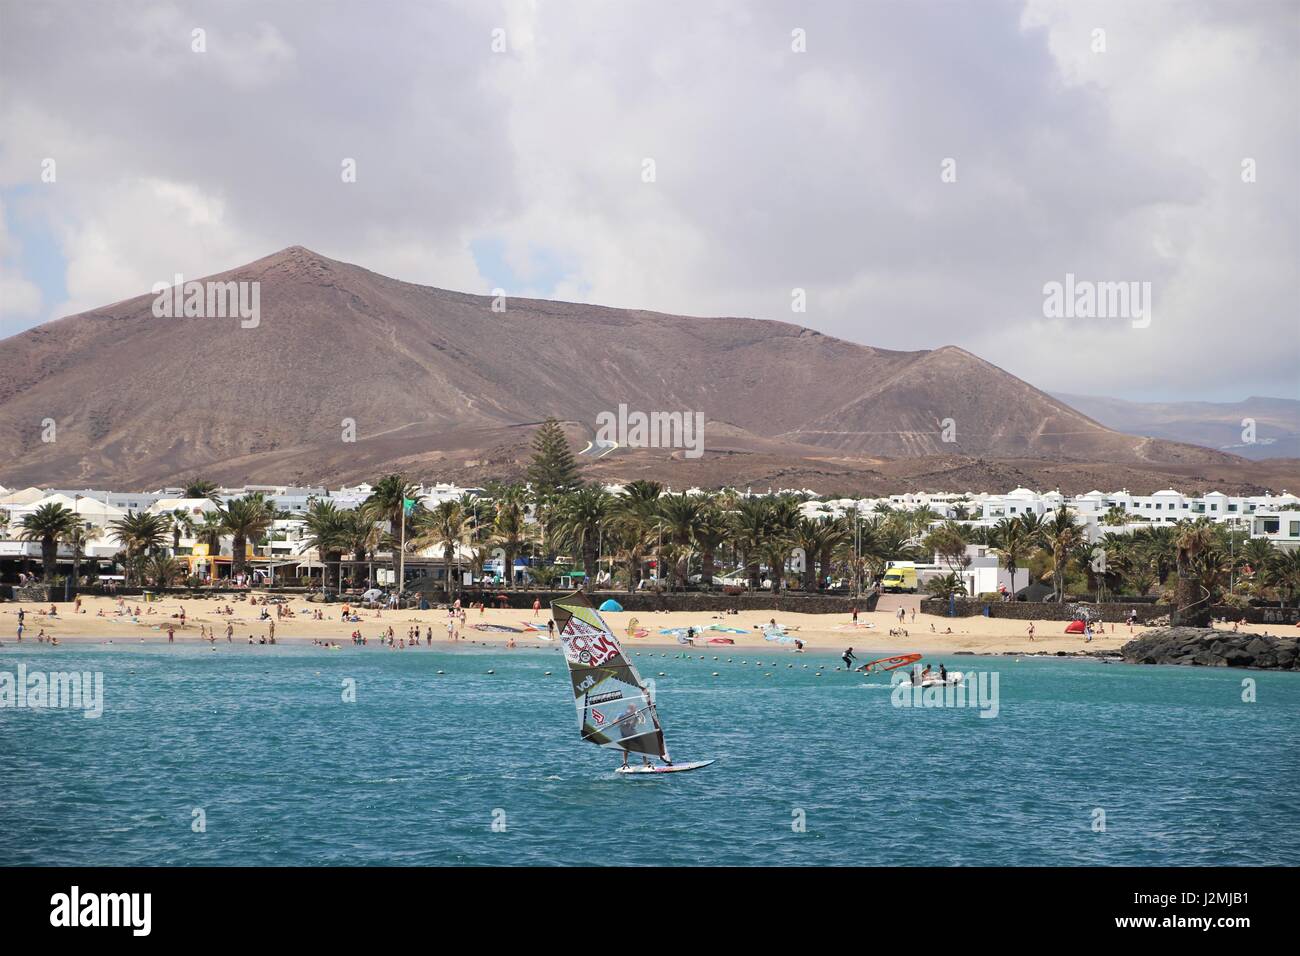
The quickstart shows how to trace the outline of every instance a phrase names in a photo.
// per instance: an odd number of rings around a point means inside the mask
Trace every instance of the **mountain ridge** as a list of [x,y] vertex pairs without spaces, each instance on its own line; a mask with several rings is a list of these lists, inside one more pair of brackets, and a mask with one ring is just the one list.
[[[434,463],[475,428],[487,436],[547,416],[587,423],[621,403],[644,411],[701,410],[709,421],[734,423],[769,455],[809,461],[811,453],[866,462],[884,458],[946,456],[1235,469],[1245,459],[1195,445],[1123,435],[957,345],[909,352],[860,345],[780,320],[687,316],[542,299],[506,298],[504,312],[492,311],[492,297],[421,286],[292,246],[254,261],[192,282],[259,281],[261,314],[257,328],[239,328],[239,319],[159,318],[152,315],[153,294],[140,295],[47,323],[0,341],[0,441],[17,452],[0,473],[6,483],[158,480],[241,464],[248,480],[274,480],[273,463],[292,453],[296,469],[341,475],[398,461]],[[41,442],[41,421],[56,421],[56,441]],[[603,470],[627,456],[620,452],[601,460]],[[348,420],[354,422],[357,442],[344,440]],[[951,419],[954,441],[944,441],[944,422]],[[406,434],[406,448],[386,436]]]

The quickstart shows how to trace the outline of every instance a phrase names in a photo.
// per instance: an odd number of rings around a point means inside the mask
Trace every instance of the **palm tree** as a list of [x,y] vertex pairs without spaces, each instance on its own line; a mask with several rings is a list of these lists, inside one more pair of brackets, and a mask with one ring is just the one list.
[[274,508],[259,491],[229,501],[221,510],[223,532],[232,536],[232,563],[231,574],[236,577],[243,573],[246,561],[246,549],[249,541],[257,541],[273,524],[276,517]]
[[799,520],[795,529],[794,542],[804,553],[804,573],[801,590],[809,592],[815,589],[820,578],[818,571],[818,563],[826,538],[826,528],[822,521],[804,517]]
[[195,527],[195,523],[189,513],[182,509],[173,509],[168,516],[172,537],[172,550],[173,556],[179,551],[180,537],[192,535]]
[[1270,586],[1277,588],[1280,600],[1284,603],[1292,597],[1300,593],[1300,549],[1275,550],[1265,566],[1265,576]]
[[1043,523],[1042,539],[1052,558],[1052,575],[1054,599],[1059,602],[1064,600],[1065,584],[1067,567],[1071,553],[1082,537],[1082,531],[1075,522],[1073,512],[1068,507],[1062,506],[1055,511],[1050,519]]
[[716,553],[727,539],[729,531],[727,517],[713,499],[708,499],[695,527],[694,535],[701,557],[701,582],[705,588],[712,588],[716,567]]
[[1035,512],[1026,511],[1015,518],[1021,523],[1022,529],[1031,542],[1036,544],[1040,542],[1046,522],[1042,516]]
[[444,569],[444,592],[449,602],[452,595],[452,568],[455,560],[456,546],[461,543],[471,520],[471,514],[467,513],[463,501],[450,499],[439,502],[433,509],[422,510],[418,519],[412,522],[416,529],[413,544],[415,548],[438,547],[442,549]]
[[184,485],[184,497],[192,499],[205,498],[215,499],[218,487],[214,482],[204,479],[192,479]]
[[966,594],[966,587],[960,575],[954,571],[947,574],[938,575],[927,581],[925,587],[926,592],[933,596],[946,599],[952,596]]
[[854,536],[850,523],[844,518],[822,519],[824,530],[822,545],[819,557],[819,570],[818,591],[824,590],[824,581],[831,573],[833,557],[838,553],[844,556],[851,562],[853,555]]
[[307,533],[306,542],[318,552],[322,565],[322,586],[326,589],[330,587],[329,566],[331,561],[335,563],[337,577],[341,579],[341,561],[343,552],[349,549],[352,539],[352,513],[341,510],[330,500],[315,500],[311,504],[304,519],[304,528]]
[[155,550],[164,546],[167,540],[169,531],[169,522],[164,516],[145,512],[128,511],[125,516],[110,523],[109,529],[115,536],[125,552],[128,578],[134,574],[138,575],[141,560]]
[[770,500],[765,498],[747,498],[740,501],[731,516],[733,539],[741,554],[750,589],[755,591],[759,586],[760,564],[769,531]]
[[639,587],[645,555],[659,525],[659,500],[664,487],[658,482],[637,479],[625,485],[622,492],[613,502],[608,525],[619,557],[626,562],[628,574],[628,591],[633,592]]
[[556,534],[580,553],[585,574],[584,590],[593,589],[598,562],[600,537],[612,510],[613,503],[612,496],[598,485],[591,484],[556,498],[554,517]]
[[[1183,615],[1183,619],[1174,623],[1202,623],[1209,613],[1208,589],[1198,579],[1197,558],[1215,545],[1215,532],[1212,524],[1206,517],[1192,521],[1180,521],[1175,524],[1174,543],[1177,574],[1177,584],[1175,592],[1175,616]],[[1188,614],[1183,613],[1194,606],[1199,609]]]
[[1011,590],[1013,598],[1016,590],[1015,576],[1020,565],[1028,559],[1035,547],[1035,542],[1026,530],[1023,522],[1018,518],[1003,518],[993,528],[990,540],[1003,568],[1011,574],[1012,584]]
[[1252,538],[1244,543],[1237,553],[1237,567],[1242,573],[1255,574],[1266,568],[1273,557],[1274,549],[1268,540],[1260,538]]
[[490,540],[501,547],[504,553],[503,570],[504,585],[508,588],[513,586],[515,562],[527,541],[528,530],[526,518],[524,493],[522,487],[512,485],[512,490],[507,494],[498,497],[495,503],[495,513],[491,523],[492,533]]
[[374,522],[388,522],[391,534],[397,535],[402,519],[405,500],[416,498],[419,490],[417,486],[408,482],[402,474],[389,474],[379,479],[374,485],[370,494],[361,506],[362,513]]
[[1164,525],[1137,529],[1133,535],[1135,546],[1143,550],[1155,569],[1159,583],[1163,585],[1176,567],[1176,557],[1177,549],[1175,541],[1177,533],[1175,526]]
[[25,541],[39,541],[41,546],[43,582],[48,585],[52,582],[56,568],[58,543],[72,532],[77,524],[77,515],[59,503],[47,503],[24,517],[20,524],[19,539]]
[[346,550],[351,554],[353,562],[364,562],[378,546],[381,539],[381,528],[362,508],[343,511],[344,523],[348,544]]
[[798,500],[789,496],[782,496],[774,499],[768,512],[768,527],[763,552],[768,562],[773,594],[779,593],[784,577],[786,562],[793,548],[798,521],[801,515]]
[[184,565],[177,559],[161,553],[156,553],[149,558],[145,564],[144,569],[145,574],[151,579],[156,587],[163,588],[169,587],[174,581],[184,573]]
[[677,559],[674,565],[673,581],[685,588],[688,568],[689,548],[693,542],[696,530],[701,521],[705,508],[703,501],[697,496],[682,493],[677,495],[667,495],[660,499],[659,510],[659,524],[673,548]]
[[91,541],[96,539],[100,534],[100,530],[86,522],[78,520],[70,531],[65,535],[64,540],[72,550],[73,556],[73,584],[74,588],[80,584],[80,568],[81,560],[85,555],[85,547]]
[[927,505],[926,505],[909,512],[908,519],[913,537],[920,537],[927,532],[931,523],[940,519],[940,515]]

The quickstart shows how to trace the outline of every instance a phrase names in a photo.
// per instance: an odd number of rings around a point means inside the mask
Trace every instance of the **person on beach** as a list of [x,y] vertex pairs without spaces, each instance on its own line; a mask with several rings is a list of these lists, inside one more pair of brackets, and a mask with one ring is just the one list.
[[851,670],[853,669],[853,663],[856,659],[853,653],[852,647],[848,647],[841,658],[844,662],[846,669]]
[[859,615],[858,609],[856,605],[851,608],[852,620],[853,623],[857,623]]
[[174,643],[174,639],[175,629],[174,625],[169,624],[167,630],[169,643]]
[[540,599],[535,599],[533,603],[533,617],[535,618],[538,614],[540,610]]
[[1030,641],[1033,642],[1035,639],[1035,625],[1033,621],[1030,621],[1027,632]]
[[554,639],[555,635],[555,623],[553,618],[547,620],[547,625],[548,635],[550,639]]
[[900,607],[897,612],[897,620],[901,626],[905,621],[906,612],[904,608]]

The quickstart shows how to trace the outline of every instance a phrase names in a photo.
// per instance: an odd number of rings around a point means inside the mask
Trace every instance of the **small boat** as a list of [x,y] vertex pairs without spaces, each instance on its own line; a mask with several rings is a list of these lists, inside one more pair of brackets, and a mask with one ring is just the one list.
[[[946,679],[940,677],[937,672],[928,677],[921,679],[919,686],[922,688],[926,688],[934,686],[956,686],[961,684],[966,677],[960,672],[948,672]],[[913,675],[914,679],[917,675]],[[914,682],[912,686],[916,686]]]

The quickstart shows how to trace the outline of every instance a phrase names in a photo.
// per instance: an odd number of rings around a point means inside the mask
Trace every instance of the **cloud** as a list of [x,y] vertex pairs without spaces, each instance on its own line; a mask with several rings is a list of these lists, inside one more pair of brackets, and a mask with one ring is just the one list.
[[0,335],[8,335],[29,327],[34,319],[41,315],[44,303],[40,288],[19,273],[18,266],[21,250],[19,242],[9,233],[5,203],[0,199]]
[[[305,16],[301,4],[129,4],[6,7],[1,78],[10,92],[0,108],[0,187],[36,182],[41,157],[58,156],[60,179],[42,208],[64,243],[70,302],[44,303],[45,317],[138,294],[161,276],[209,274],[295,243],[412,281],[485,293],[505,273],[539,294],[662,311],[784,319],[867,344],[908,350],[958,344],[1045,388],[1136,397],[1237,397],[1260,391],[1297,395],[1300,199],[1295,158],[1300,138],[1293,97],[1300,29],[1288,4],[954,3],[482,3],[326,5]],[[1086,279],[1151,281],[1155,303],[1152,324],[1044,319],[1042,286],[1071,272]],[[808,313],[790,312],[792,288],[807,289]],[[192,30],[206,30],[207,53],[192,52]],[[1241,182],[1244,158],[1257,162],[1257,182]],[[343,159],[356,160],[357,182],[341,181]],[[941,162],[955,159],[957,182],[941,181]],[[793,30],[806,32],[806,53],[792,50]],[[1094,52],[1095,29],[1105,29],[1106,52]],[[494,53],[494,30],[504,30],[505,50]],[[475,258],[493,248],[491,269]]]

